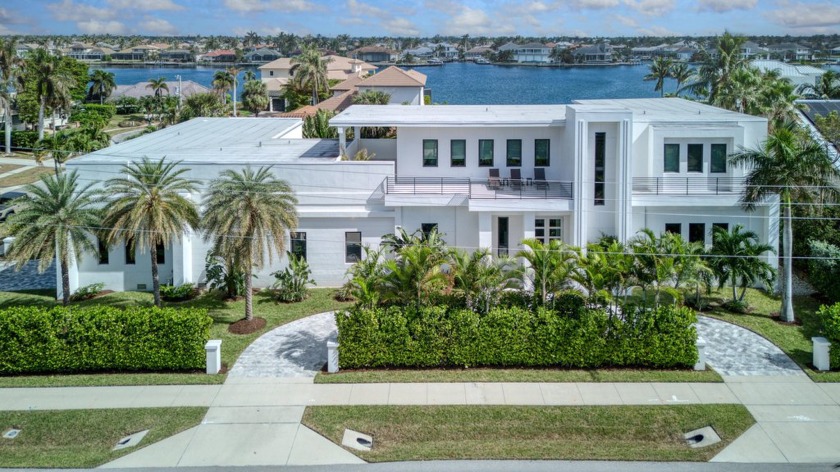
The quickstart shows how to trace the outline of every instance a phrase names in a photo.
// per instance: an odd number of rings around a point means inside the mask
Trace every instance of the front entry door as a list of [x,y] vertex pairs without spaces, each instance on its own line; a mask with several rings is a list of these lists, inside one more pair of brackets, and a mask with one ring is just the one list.
[[509,256],[509,217],[498,217],[497,238],[498,256]]

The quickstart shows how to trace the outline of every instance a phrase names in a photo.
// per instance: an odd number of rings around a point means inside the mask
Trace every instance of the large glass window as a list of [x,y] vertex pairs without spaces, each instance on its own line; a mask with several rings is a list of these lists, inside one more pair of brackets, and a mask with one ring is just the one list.
[[109,248],[107,244],[102,239],[98,239],[98,263],[104,265],[109,264]]
[[681,235],[681,224],[679,223],[666,223],[665,226],[665,232],[668,233],[679,235]]
[[606,133],[600,132],[595,134],[595,151],[594,174],[594,205],[600,206],[605,205],[605,168],[606,154],[605,144]]
[[136,263],[135,249],[132,241],[126,241],[125,246],[125,263],[128,265],[132,265]]
[[361,260],[362,254],[361,232],[345,232],[345,244],[346,248],[345,261],[347,263],[354,263]]
[[479,167],[492,167],[494,164],[494,141],[490,139],[480,139],[479,142]]
[[451,140],[450,143],[451,167],[466,167],[466,141],[462,139],[457,140]]
[[166,263],[165,252],[165,246],[162,244],[157,244],[156,247],[156,258],[157,264],[164,264]]
[[671,172],[678,173],[680,170],[680,144],[664,144],[664,172]]
[[535,221],[535,238],[545,244],[547,244],[552,240],[562,241],[562,219],[558,218],[545,219],[543,218],[537,218]]
[[689,223],[689,242],[698,242],[705,243],[705,224],[701,223]]
[[550,164],[550,139],[535,139],[535,166],[540,167],[548,167]]
[[306,232],[290,232],[290,252],[295,256],[306,261],[307,257]]
[[438,164],[438,141],[433,139],[423,139],[423,167],[436,167]]
[[437,230],[438,224],[436,223],[422,223],[421,226],[421,231],[423,234],[424,239],[428,239],[429,236],[432,232]]
[[688,172],[703,172],[703,144],[688,144],[687,153],[687,160]]
[[711,144],[711,157],[710,172],[715,173],[725,173],[726,171],[727,149],[726,144]]
[[507,139],[507,154],[506,165],[509,167],[518,167],[522,165],[522,139]]

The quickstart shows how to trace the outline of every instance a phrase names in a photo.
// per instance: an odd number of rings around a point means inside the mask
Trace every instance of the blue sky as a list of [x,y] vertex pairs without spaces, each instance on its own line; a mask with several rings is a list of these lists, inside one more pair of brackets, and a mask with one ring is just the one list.
[[452,35],[491,36],[512,35],[535,36],[576,35],[584,36],[657,35],[714,35],[726,29],[735,33],[781,35],[835,34],[840,30],[840,2],[820,0],[564,0],[470,0],[458,2],[450,0],[44,0],[6,0],[0,3],[0,34],[54,34],[95,33],[159,35],[190,34],[243,34],[251,29],[262,35],[275,35],[282,31],[301,34],[368,36],[392,35],[415,36]]

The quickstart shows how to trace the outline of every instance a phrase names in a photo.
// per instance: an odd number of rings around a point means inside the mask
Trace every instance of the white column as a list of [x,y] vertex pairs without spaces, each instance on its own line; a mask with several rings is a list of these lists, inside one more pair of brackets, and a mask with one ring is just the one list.
[[574,228],[574,236],[572,244],[584,249],[587,241],[587,215],[585,210],[584,197],[584,190],[591,187],[584,183],[593,181],[594,177],[586,174],[588,155],[588,128],[586,120],[576,120],[575,149],[576,173],[574,187],[574,206],[575,210],[573,217],[575,221]]
[[[75,254],[71,252],[68,257],[69,292],[71,296],[79,287],[79,279],[78,266]],[[56,299],[59,300],[63,298],[63,289],[61,268],[60,259],[60,253],[58,249],[58,244],[56,241],[56,256],[55,260],[56,280]]]
[[180,240],[175,240],[172,242],[173,264],[173,284],[176,286],[188,283],[196,283],[193,277],[192,254],[192,240],[194,236],[194,231],[188,230],[182,236]]
[[345,129],[340,127],[338,128],[337,128],[339,139],[339,155],[343,157],[346,153],[346,138]]
[[617,198],[616,215],[616,235],[622,243],[626,243],[631,236],[630,232],[632,211],[632,162],[631,129],[632,125],[629,119],[623,119],[619,125],[618,148],[619,154],[617,158],[618,163],[617,176],[617,187],[616,192]]
[[492,214],[489,212],[481,212],[478,214],[479,224],[479,248],[492,250],[493,246],[492,229]]
[[523,239],[531,239],[535,238],[535,212],[526,212],[522,214],[523,220]]
[[[778,256],[775,255],[780,253],[779,241],[780,215],[779,196],[773,196],[768,199],[766,210],[762,213],[766,213],[766,218],[764,218],[764,229],[766,236],[768,245],[775,249],[776,253],[766,252],[766,262],[771,265],[774,269],[778,269]],[[781,276],[778,281],[781,282]]]
[[813,364],[818,371],[826,371],[830,370],[830,358],[829,354],[830,348],[830,343],[825,337],[812,337],[813,347],[813,354],[812,358]]

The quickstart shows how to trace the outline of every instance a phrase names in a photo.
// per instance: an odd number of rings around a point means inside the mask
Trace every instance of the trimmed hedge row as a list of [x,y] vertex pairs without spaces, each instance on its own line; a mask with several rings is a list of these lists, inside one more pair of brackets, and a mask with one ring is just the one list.
[[485,316],[466,309],[451,310],[444,306],[432,306],[416,310],[402,307],[367,309],[356,308],[336,314],[341,368],[506,366],[592,368],[604,366],[668,368],[693,366],[697,362],[695,313],[687,308],[661,307],[655,311],[634,313],[623,319],[608,316],[604,310],[581,309],[563,313],[541,308],[534,311],[517,307],[493,309]]
[[840,303],[836,303],[827,307],[826,305],[821,306],[817,314],[821,325],[821,333],[831,344],[829,351],[829,359],[831,370],[840,370]]
[[808,262],[809,264],[809,281],[818,291],[829,299],[834,302],[840,301],[840,286],[837,282],[840,277],[840,248],[834,245],[824,241],[812,240],[809,243],[811,257]]
[[203,368],[205,363],[204,345],[209,338],[209,332],[212,321],[205,310],[196,309],[150,308],[122,308],[104,307],[66,308],[21,307],[0,310],[0,374],[97,371],[108,370],[132,371],[187,370]]

